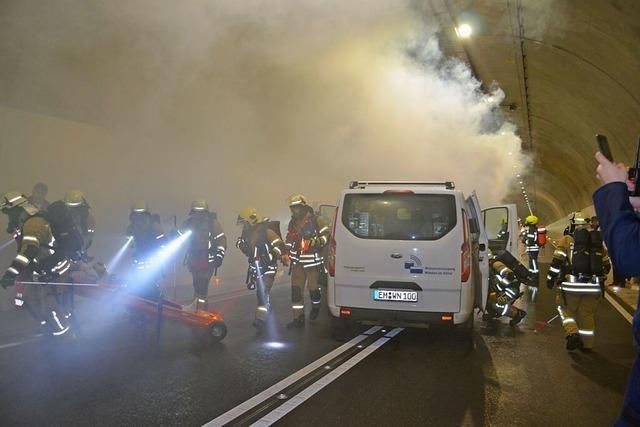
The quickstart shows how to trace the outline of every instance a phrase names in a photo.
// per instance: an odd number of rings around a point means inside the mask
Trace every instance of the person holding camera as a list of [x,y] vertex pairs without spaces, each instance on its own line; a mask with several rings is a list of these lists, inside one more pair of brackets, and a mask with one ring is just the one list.
[[[640,208],[640,197],[630,196],[630,191],[635,190],[635,184],[628,180],[629,172],[625,165],[609,161],[602,153],[598,152],[595,157],[599,164],[597,168],[597,177],[603,185],[593,194],[593,199],[595,208],[614,269],[624,277],[640,276],[640,220],[635,211]],[[637,355],[631,372],[624,399],[621,415],[615,426],[640,425],[640,355]],[[632,326],[633,337],[637,349],[640,342],[640,314],[637,310],[634,315]]]

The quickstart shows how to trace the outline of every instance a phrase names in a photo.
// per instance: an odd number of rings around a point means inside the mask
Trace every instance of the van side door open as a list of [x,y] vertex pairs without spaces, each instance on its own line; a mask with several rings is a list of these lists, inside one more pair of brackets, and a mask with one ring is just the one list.
[[472,233],[472,239],[474,247],[474,254],[477,258],[477,262],[478,270],[474,273],[475,277],[474,284],[474,307],[484,310],[488,296],[489,288],[489,273],[488,256],[489,244],[483,221],[482,213],[475,190],[466,200],[466,205],[469,215],[470,228]]
[[506,250],[510,252],[516,259],[520,259],[518,251],[518,239],[519,233],[517,219],[518,219],[516,204],[509,204],[507,205],[495,206],[482,210],[484,228],[488,238],[489,248],[496,257]]

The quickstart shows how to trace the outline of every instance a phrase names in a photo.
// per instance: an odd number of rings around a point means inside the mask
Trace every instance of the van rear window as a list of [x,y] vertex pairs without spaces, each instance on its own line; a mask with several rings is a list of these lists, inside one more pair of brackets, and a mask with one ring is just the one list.
[[457,219],[454,196],[443,194],[346,194],[341,219],[345,227],[355,236],[365,239],[392,240],[437,240],[445,235],[456,226]]

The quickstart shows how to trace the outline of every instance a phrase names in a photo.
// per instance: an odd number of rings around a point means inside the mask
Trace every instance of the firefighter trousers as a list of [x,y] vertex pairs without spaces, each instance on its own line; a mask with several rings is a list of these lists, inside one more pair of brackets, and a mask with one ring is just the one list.
[[40,323],[48,332],[55,336],[64,335],[69,329],[69,322],[71,315],[70,303],[68,293],[71,289],[65,289],[62,287],[43,285],[25,285],[21,290],[23,295],[24,303],[24,307],[34,319]]
[[538,276],[539,278],[538,257],[539,253],[537,249],[533,251],[528,251],[528,261],[529,265],[528,268],[530,272],[533,276],[535,281],[536,287],[539,283]]
[[208,295],[208,289],[209,283],[213,275],[214,270],[211,266],[211,268],[199,270],[194,269],[191,271],[193,279],[193,284],[195,296],[196,298],[200,297],[201,298],[206,299]]
[[601,298],[601,293],[589,294],[578,294],[559,290],[556,296],[556,300],[558,311],[562,321],[562,325],[566,335],[579,334],[583,342],[584,348],[591,349],[594,344],[596,324],[595,323],[595,315],[598,304]]
[[498,318],[499,317],[506,316],[510,318],[514,318],[518,313],[518,309],[514,307],[510,302],[501,300],[496,292],[493,292],[489,294],[487,305],[492,312],[494,313],[494,317]]
[[321,303],[321,296],[319,284],[320,270],[317,265],[305,269],[302,264],[298,263],[292,266],[291,278],[292,294],[292,310],[294,319],[304,318],[304,294],[305,284],[309,292],[311,302],[315,307]]
[[255,318],[264,322],[270,309],[270,292],[273,286],[275,278],[275,274],[268,274],[256,279],[257,308],[256,309]]

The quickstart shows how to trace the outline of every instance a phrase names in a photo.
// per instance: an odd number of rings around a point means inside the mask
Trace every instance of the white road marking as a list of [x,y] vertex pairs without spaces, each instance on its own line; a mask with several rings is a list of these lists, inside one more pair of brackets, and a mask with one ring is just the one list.
[[363,334],[359,335],[331,352],[320,358],[286,378],[253,397],[207,423],[203,426],[221,426],[240,416],[251,409],[275,395],[279,392],[288,387],[303,377],[314,371],[369,337],[366,333],[377,327],[373,327]]
[[15,347],[29,343],[37,340],[44,336],[42,335],[44,334],[38,334],[31,337],[21,341],[13,342],[4,344],[0,344],[0,350],[3,349]]
[[633,321],[633,316],[625,309],[607,292],[605,292],[605,297],[608,302],[630,323],[634,322]]
[[386,335],[373,343],[344,363],[340,365],[334,370],[317,381],[262,418],[251,425],[253,427],[263,427],[270,426],[282,418],[339,377],[377,350],[383,345],[403,330],[403,328],[395,328]]

